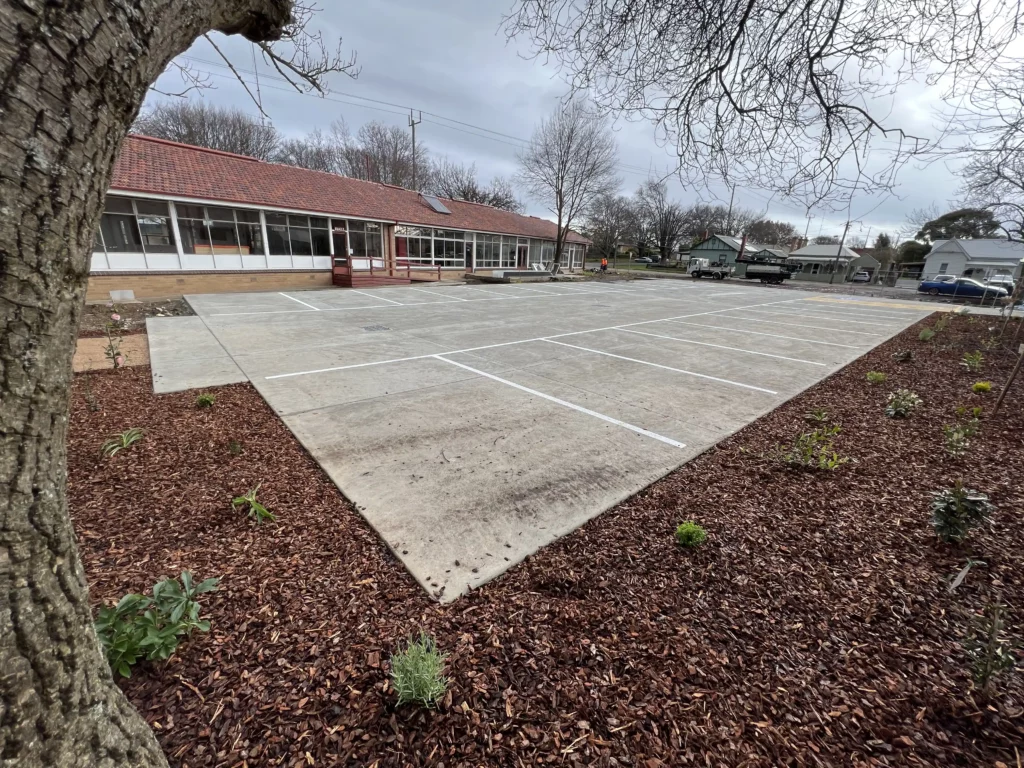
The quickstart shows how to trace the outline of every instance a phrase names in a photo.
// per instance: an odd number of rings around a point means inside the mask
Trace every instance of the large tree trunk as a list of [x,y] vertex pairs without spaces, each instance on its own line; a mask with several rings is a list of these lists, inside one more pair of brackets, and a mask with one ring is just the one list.
[[94,632],[84,571],[77,550],[65,498],[68,397],[72,356],[84,297],[92,239],[118,149],[150,86],[170,60],[211,28],[260,40],[277,38],[290,16],[289,0],[91,0],[87,2],[54,2],[50,0],[0,0],[0,508],[0,763],[25,768],[43,766],[167,765],[155,738],[113,681]]

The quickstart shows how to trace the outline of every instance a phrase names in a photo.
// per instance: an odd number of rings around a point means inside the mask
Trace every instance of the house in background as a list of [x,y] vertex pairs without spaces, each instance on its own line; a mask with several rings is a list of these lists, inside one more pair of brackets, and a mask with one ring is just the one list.
[[[263,161],[249,157],[140,136],[129,136],[121,147],[93,248],[87,294],[88,300],[173,297],[188,293],[275,290],[303,287],[376,285],[463,278],[466,273],[502,274],[506,272],[550,267],[554,261],[556,223],[461,200],[441,199],[399,187]],[[582,269],[588,240],[571,231],[562,258],[563,268]]]
[[[711,235],[690,248],[689,258],[707,258],[713,263],[717,263],[734,266],[740,253],[741,243],[741,238],[722,235]],[[762,250],[763,246],[747,242],[744,247],[743,251],[745,255],[751,255]]]
[[1024,260],[1024,243],[1010,241],[1003,239],[977,239],[963,240],[953,239],[936,243],[926,258],[923,273],[924,279],[929,279],[941,274],[968,277],[982,282],[997,275],[1007,275],[1016,279],[1021,277],[1022,260]]
[[819,282],[849,282],[858,271],[865,270],[874,277],[877,273],[880,266],[879,261],[872,256],[859,254],[849,247],[830,244],[823,245],[808,245],[789,254],[787,263],[801,268],[792,274],[792,279]]

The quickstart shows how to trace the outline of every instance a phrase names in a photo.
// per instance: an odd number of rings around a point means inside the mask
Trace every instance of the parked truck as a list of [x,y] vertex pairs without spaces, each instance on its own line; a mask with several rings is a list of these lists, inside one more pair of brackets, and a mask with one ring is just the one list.
[[781,284],[784,280],[789,279],[796,270],[793,266],[778,262],[773,263],[767,262],[750,262],[746,264],[745,270],[741,277],[745,279],[759,279],[762,283],[769,284]]
[[691,258],[688,263],[687,270],[690,276],[694,278],[710,277],[720,280],[729,277],[732,273],[732,268],[721,262],[713,262],[707,258]]

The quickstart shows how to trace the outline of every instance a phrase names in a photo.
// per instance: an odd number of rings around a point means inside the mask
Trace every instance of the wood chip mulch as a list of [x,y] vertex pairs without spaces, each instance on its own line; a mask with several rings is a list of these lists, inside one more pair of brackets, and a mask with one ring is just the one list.
[[[122,687],[157,732],[172,765],[183,766],[674,766],[1019,766],[1024,753],[1024,673],[1005,675],[988,701],[976,691],[962,642],[973,614],[998,595],[1009,610],[1007,634],[1021,663],[1024,609],[1024,382],[1015,386],[997,418],[987,415],[1015,359],[1007,349],[985,351],[984,371],[970,374],[957,361],[987,337],[992,318],[957,318],[929,344],[916,337],[933,318],[888,342],[644,491],[540,552],[493,583],[447,606],[431,602],[249,385],[218,388],[213,409],[196,409],[195,392],[154,396],[147,368],[81,375],[76,380],[69,444],[71,508],[96,605],[188,568],[198,578],[222,576],[221,588],[203,601],[212,631],[192,638],[165,664],[140,664]],[[399,642],[423,627],[449,656],[450,689],[437,711],[395,706],[388,679],[388,656]],[[941,545],[929,526],[929,493],[959,478],[990,495],[999,512],[961,546]],[[771,449],[808,429],[807,413],[819,407],[843,426],[835,448],[855,460],[833,473],[797,472],[770,459]],[[984,407],[982,430],[961,460],[945,454],[941,426],[952,422],[956,405]],[[280,522],[256,527],[230,508],[230,498],[262,481],[260,496]],[[925,402],[908,420],[883,416],[886,394],[898,387],[912,388]],[[136,426],[147,429],[144,441],[108,460],[98,458],[98,445],[109,435]],[[672,539],[676,524],[696,519],[711,535],[699,551],[683,551]],[[948,586],[970,557],[981,561],[954,592]],[[979,378],[994,382],[993,394],[974,395],[969,386]],[[885,385],[866,384],[869,369],[888,373]],[[897,363],[891,355],[907,348],[915,359]],[[83,396],[88,377],[93,406]]]

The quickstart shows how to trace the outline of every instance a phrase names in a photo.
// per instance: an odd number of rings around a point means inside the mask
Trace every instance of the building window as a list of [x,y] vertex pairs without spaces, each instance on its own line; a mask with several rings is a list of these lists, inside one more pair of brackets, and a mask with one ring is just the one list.
[[263,254],[263,239],[259,211],[181,204],[176,204],[176,210],[183,251],[188,254],[213,255],[238,255]]
[[271,255],[316,256],[330,256],[330,232],[328,218],[302,215],[275,213],[266,213],[268,243]]
[[433,263],[432,237],[431,229],[427,228],[404,226],[395,226],[396,258],[415,264],[424,264],[429,265]]
[[464,233],[460,231],[434,229],[434,265],[444,268],[456,268],[465,266],[465,250]]
[[168,203],[164,201],[142,200],[113,196],[108,196],[94,241],[94,250],[99,252],[116,253],[177,253],[170,220]]
[[821,264],[815,263],[810,265],[811,267],[811,275],[818,275],[821,271]]
[[349,220],[347,224],[348,230],[348,244],[351,256],[375,259],[380,259],[383,255],[382,229],[379,223],[371,222],[353,221]]
[[948,263],[942,263],[939,267],[939,274],[944,274],[947,272],[949,265]]
[[476,237],[476,259],[475,266],[478,268],[500,268],[502,265],[501,250],[501,236],[495,235],[484,235],[478,234]]

